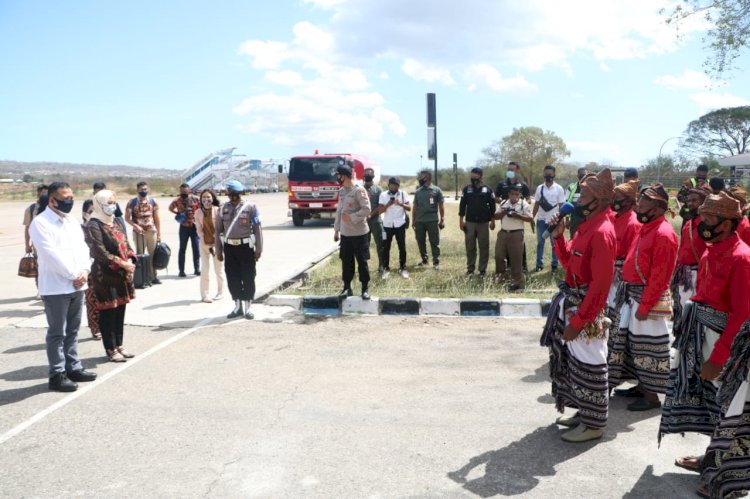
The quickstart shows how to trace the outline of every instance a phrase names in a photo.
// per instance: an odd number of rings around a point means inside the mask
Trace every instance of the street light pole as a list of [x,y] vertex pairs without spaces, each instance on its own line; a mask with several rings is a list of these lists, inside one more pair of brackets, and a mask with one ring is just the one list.
[[659,150],[659,152],[657,160],[657,182],[661,182],[661,166],[662,150],[665,145],[671,140],[677,139],[681,138],[678,136],[674,136],[676,137],[671,137],[665,140],[662,144]]

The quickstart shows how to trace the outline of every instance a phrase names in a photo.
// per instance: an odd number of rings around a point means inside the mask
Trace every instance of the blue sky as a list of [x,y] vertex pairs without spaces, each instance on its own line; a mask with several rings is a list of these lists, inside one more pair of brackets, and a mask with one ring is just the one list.
[[[180,1],[0,1],[0,159],[116,164],[183,169],[215,150],[236,146],[239,152],[258,159],[285,158],[314,151],[367,154],[387,172],[410,174],[426,164],[425,93],[437,93],[439,166],[450,166],[452,152],[458,153],[460,166],[471,166],[481,155],[481,150],[521,126],[538,126],[562,136],[572,153],[571,160],[637,167],[657,155],[663,142],[682,133],[689,121],[714,108],[750,104],[748,71],[737,71],[724,83],[711,85],[703,74],[702,21],[698,18],[683,27],[684,38],[675,41],[674,31],[662,24],[658,8],[671,5],[666,0],[506,1],[466,0],[454,2],[376,0]],[[676,149],[676,139],[664,145],[665,154]]]

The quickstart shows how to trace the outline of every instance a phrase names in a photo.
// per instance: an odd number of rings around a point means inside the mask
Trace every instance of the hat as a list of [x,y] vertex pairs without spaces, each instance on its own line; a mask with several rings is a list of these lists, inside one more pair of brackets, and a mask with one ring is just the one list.
[[336,170],[338,174],[351,178],[352,176],[352,171],[351,167],[345,164],[342,164],[338,166]]
[[735,185],[728,190],[728,194],[735,199],[740,203],[740,210],[744,211],[750,208],[747,201],[747,191],[743,187],[739,185]]
[[644,196],[653,201],[656,201],[662,208],[667,209],[668,207],[669,196],[661,183],[656,183],[645,187],[641,189],[640,194],[642,196]]
[[714,194],[708,195],[705,201],[698,209],[698,213],[702,216],[706,214],[717,216],[726,219],[738,219],[742,217],[739,201],[723,191],[718,194]]
[[400,182],[398,178],[396,177],[390,177],[388,181],[388,184],[391,184],[400,185]]
[[633,201],[635,201],[640,185],[640,181],[636,179],[637,180],[631,180],[620,184],[614,187],[614,190],[624,195]]
[[711,192],[708,187],[704,185],[704,186],[700,187],[696,187],[689,189],[687,193],[688,195],[693,194],[697,195],[702,199],[700,200],[705,200],[705,199]]
[[608,168],[605,168],[596,174],[591,173],[586,175],[581,179],[580,183],[581,189],[587,189],[593,194],[596,199],[605,201],[608,205],[611,202],[614,195],[614,185],[611,172]]
[[226,184],[227,191],[228,190],[232,190],[238,192],[244,192],[245,188],[242,183],[236,180],[229,180]]

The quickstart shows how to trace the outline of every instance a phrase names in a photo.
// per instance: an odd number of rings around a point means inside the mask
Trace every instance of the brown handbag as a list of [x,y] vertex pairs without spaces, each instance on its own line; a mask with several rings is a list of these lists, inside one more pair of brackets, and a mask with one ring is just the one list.
[[35,278],[38,276],[38,265],[36,256],[28,252],[19,262],[18,275],[22,277]]

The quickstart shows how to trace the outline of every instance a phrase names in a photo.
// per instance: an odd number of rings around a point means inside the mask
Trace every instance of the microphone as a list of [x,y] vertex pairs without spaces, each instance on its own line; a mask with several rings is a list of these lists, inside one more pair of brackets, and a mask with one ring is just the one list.
[[567,202],[561,205],[559,212],[560,216],[557,223],[553,225],[549,225],[548,227],[542,235],[543,239],[548,239],[553,231],[554,231],[559,224],[563,222],[565,216],[571,214],[575,210],[575,206],[571,202]]

